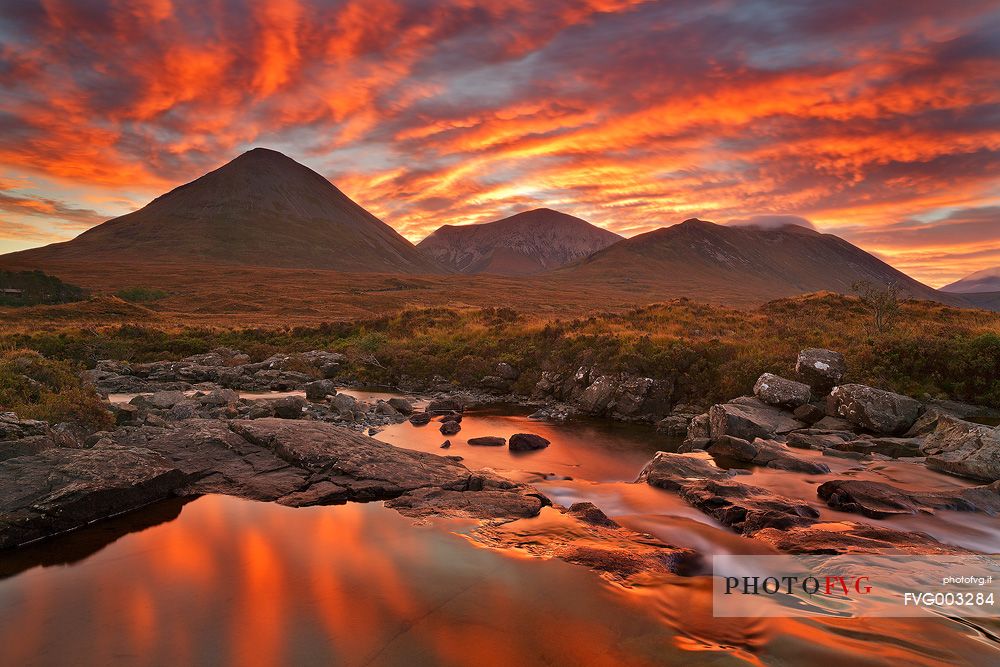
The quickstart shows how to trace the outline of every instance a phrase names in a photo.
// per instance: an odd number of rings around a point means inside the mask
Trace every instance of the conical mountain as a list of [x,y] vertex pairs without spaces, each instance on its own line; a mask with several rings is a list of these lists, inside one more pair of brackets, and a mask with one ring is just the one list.
[[578,263],[553,272],[553,276],[567,277],[579,282],[628,283],[636,290],[643,284],[655,286],[678,297],[702,298],[723,301],[757,301],[828,290],[848,294],[855,282],[868,281],[877,286],[893,283],[907,296],[969,306],[962,297],[943,293],[917,281],[863,250],[836,236],[792,224],[776,229],[719,225],[695,218],[673,226],[659,229],[624,240]]
[[446,271],[402,236],[345,195],[324,177],[281,153],[257,147],[241,155],[225,165],[159,197],[141,209],[98,225],[72,240],[6,256],[21,263],[54,260],[221,264],[328,269],[350,272],[435,273]]
[[489,223],[457,226],[449,225],[442,226],[417,245],[419,249],[438,262],[458,272],[469,274],[527,275],[557,268],[581,259],[621,240],[621,236],[576,217],[546,207],[524,212]]
[[941,290],[947,292],[968,294],[969,293],[979,293],[1000,292],[1000,266],[998,266],[978,271],[968,276],[941,288]]

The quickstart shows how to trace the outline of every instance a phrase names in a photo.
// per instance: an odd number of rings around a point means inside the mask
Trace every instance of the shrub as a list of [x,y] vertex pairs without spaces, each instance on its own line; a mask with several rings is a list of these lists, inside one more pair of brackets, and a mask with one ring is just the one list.
[[55,423],[69,421],[97,430],[110,427],[112,419],[101,398],[92,388],[84,385],[79,377],[79,370],[70,362],[48,359],[33,350],[12,350],[0,354],[0,407],[17,413],[20,418],[40,419]]
[[132,287],[118,290],[114,295],[121,299],[133,303],[148,303],[157,301],[167,297],[169,293],[159,289],[143,287]]

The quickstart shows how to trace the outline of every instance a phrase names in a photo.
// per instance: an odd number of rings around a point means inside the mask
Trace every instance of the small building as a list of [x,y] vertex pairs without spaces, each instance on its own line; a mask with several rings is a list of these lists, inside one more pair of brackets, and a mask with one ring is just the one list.
[[12,288],[0,288],[0,296],[9,297],[15,297],[19,298],[23,296],[24,290],[20,289]]

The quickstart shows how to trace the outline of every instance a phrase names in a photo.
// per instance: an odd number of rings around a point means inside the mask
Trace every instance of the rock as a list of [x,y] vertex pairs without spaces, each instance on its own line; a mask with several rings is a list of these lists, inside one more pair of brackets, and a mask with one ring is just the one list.
[[483,436],[481,437],[475,437],[467,440],[467,444],[474,446],[504,446],[507,442],[505,438],[494,436]]
[[520,371],[509,363],[501,362],[496,365],[496,375],[508,381],[516,381],[520,376]]
[[710,413],[704,413],[693,417],[688,427],[686,435],[686,439],[690,440],[709,439],[711,428],[710,425]]
[[936,429],[925,438],[921,451],[926,457],[926,463],[929,468],[955,475],[990,482],[1000,480],[1000,429],[965,421],[943,414],[939,417]]
[[758,438],[770,438],[777,434],[783,434],[804,426],[785,413],[754,399],[741,403],[716,404],[709,410],[709,434],[713,440],[728,435],[747,440]]
[[819,523],[809,526],[799,526],[786,529],[767,528],[756,533],[753,537],[783,552],[794,554],[897,554],[902,553],[928,555],[968,554],[967,550],[940,543],[924,533],[901,531],[863,523],[838,522],[834,523]]
[[918,438],[903,438],[882,437],[878,438],[854,439],[833,445],[833,449],[849,452],[859,452],[867,454],[881,454],[893,458],[907,458],[921,455],[922,440]]
[[137,422],[139,418],[139,407],[130,403],[111,403],[109,408],[113,415],[116,424],[120,426],[133,424]]
[[418,425],[425,425],[431,421],[431,414],[426,412],[421,413],[416,413],[410,416],[409,420],[411,424]]
[[172,406],[166,416],[173,420],[184,420],[196,417],[200,404],[193,400],[187,399],[177,403]]
[[460,413],[464,411],[464,405],[458,398],[441,398],[430,401],[427,406],[426,412],[433,414],[456,413]]
[[391,397],[387,402],[390,406],[403,415],[413,415],[414,409],[410,401],[400,397]]
[[808,404],[811,399],[811,389],[809,385],[791,380],[769,373],[763,373],[757,381],[753,390],[755,396],[763,402],[773,406],[793,409]]
[[1000,481],[989,485],[938,492],[912,492],[884,483],[861,480],[833,480],[818,486],[817,493],[830,507],[842,511],[859,513],[869,517],[879,519],[902,514],[913,514],[930,509],[944,509],[958,511],[982,512],[992,516],[1000,511]]
[[0,461],[23,456],[29,456],[57,446],[48,436],[42,435],[35,435],[12,440],[6,440],[0,441]]
[[511,381],[499,376],[483,376],[478,384],[485,389],[502,392],[510,391]]
[[239,393],[231,389],[221,388],[217,388],[201,396],[197,397],[197,401],[203,405],[208,406],[221,407],[237,403],[240,399]]
[[765,488],[753,486],[730,480],[706,479],[687,483],[680,488],[680,495],[685,501],[727,526],[745,535],[751,535],[766,528],[775,528],[781,530],[813,524],[820,514],[807,503],[775,494]]
[[812,428],[816,430],[833,431],[848,431],[853,432],[857,428],[852,424],[844,419],[832,416],[827,416],[812,424]]
[[129,403],[133,405],[142,408],[169,409],[175,404],[187,398],[183,391],[161,391],[148,395],[142,395],[134,397]]
[[841,354],[830,350],[812,348],[800,351],[797,360],[795,368],[796,373],[803,382],[807,384],[819,395],[826,394],[835,386],[840,384],[847,372],[846,362]]
[[655,383],[650,377],[624,377],[618,386],[613,407],[614,413],[626,417],[634,417],[645,413],[644,406],[654,387]]
[[275,417],[283,419],[299,419],[303,416],[303,412],[308,405],[306,400],[300,396],[287,396],[272,401],[272,405]]
[[731,471],[720,469],[711,461],[703,457],[694,455],[676,454],[665,452],[657,452],[653,459],[644,467],[635,483],[645,483],[663,489],[675,491],[691,481],[707,479],[725,479],[735,475]]
[[787,446],[802,449],[817,449],[821,450],[829,448],[835,448],[856,437],[854,433],[835,431],[825,431],[813,429],[797,431],[788,434],[787,441]]
[[333,410],[341,414],[348,415],[352,415],[357,408],[357,400],[352,396],[347,394],[339,393],[332,396],[330,400],[330,405]]
[[137,508],[167,497],[186,480],[185,476],[161,456],[142,448],[109,447],[90,449],[51,448],[30,456],[24,456],[0,462],[0,549],[16,546],[44,537],[81,527],[98,519]]
[[441,424],[439,431],[443,435],[454,435],[461,431],[461,423],[454,421],[449,421]]
[[436,488],[426,488],[418,489],[386,502],[385,505],[407,516],[416,518],[435,517],[458,517],[482,519],[503,519],[528,518],[537,516],[543,506],[549,504],[548,500],[526,487],[516,487],[512,489],[491,488],[474,491],[458,491]]
[[336,384],[330,379],[316,380],[318,381],[309,382],[304,385],[305,394],[307,399],[313,401],[324,401],[329,396],[333,396],[337,394]]
[[835,402],[837,414],[853,424],[875,433],[891,435],[904,433],[915,423],[920,414],[921,406],[918,401],[902,395],[857,384],[848,384],[835,387],[831,393],[831,397]]
[[523,433],[518,433],[511,436],[509,442],[509,449],[512,451],[532,451],[546,448],[551,444],[549,440],[535,434]]
[[380,414],[387,417],[396,422],[401,422],[405,420],[405,417],[389,403],[383,400],[379,400],[376,405],[376,411]]
[[46,436],[48,432],[49,426],[46,422],[38,420],[21,420],[14,412],[2,412],[0,415],[0,441],[16,440],[34,436]]
[[730,436],[724,436],[712,441],[705,450],[714,456],[720,456],[736,461],[778,469],[815,474],[829,473],[830,469],[826,464],[803,459],[791,453],[786,446],[773,441],[758,439],[751,442]]
[[692,418],[681,415],[669,415],[656,423],[656,432],[669,436],[678,437],[687,435],[688,429],[691,422]]
[[444,449],[450,448],[452,444],[450,440],[451,439],[446,439],[440,446],[440,448],[446,448]]
[[807,403],[796,408],[793,412],[793,417],[797,420],[811,426],[815,424],[826,417],[825,410],[815,404]]
[[577,404],[581,411],[591,414],[605,414],[611,407],[618,389],[614,380],[611,376],[600,376],[586,388],[577,400]]
[[611,519],[601,510],[597,506],[590,502],[578,502],[570,506],[566,513],[588,524],[608,527],[613,528],[618,528],[621,526]]

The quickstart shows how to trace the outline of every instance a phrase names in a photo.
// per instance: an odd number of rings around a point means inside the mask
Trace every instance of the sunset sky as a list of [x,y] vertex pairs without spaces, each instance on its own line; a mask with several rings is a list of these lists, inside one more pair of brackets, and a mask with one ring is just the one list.
[[817,229],[842,236],[935,287],[1000,261],[1000,1],[832,0],[827,2],[567,0],[525,1],[425,0],[247,0],[0,0],[0,253],[66,239],[100,222],[128,211],[257,145],[278,149],[330,178],[339,188],[415,242],[442,224],[481,223],[541,205],[563,210],[628,236],[695,217],[726,223],[802,219]]

